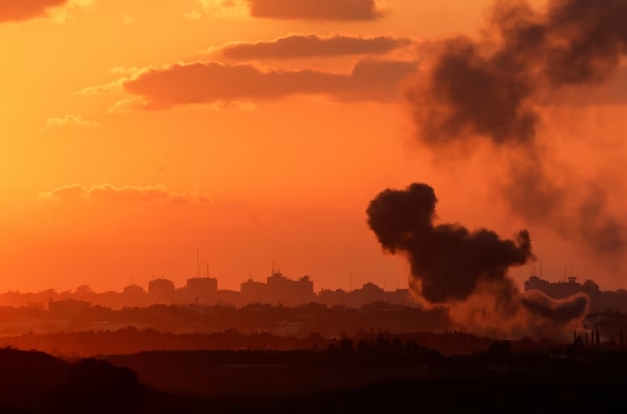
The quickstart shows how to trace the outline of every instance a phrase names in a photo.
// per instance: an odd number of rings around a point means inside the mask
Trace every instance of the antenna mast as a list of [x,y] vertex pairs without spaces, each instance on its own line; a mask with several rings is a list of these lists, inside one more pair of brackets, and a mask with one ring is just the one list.
[[200,260],[199,249],[197,249],[197,277],[200,278],[201,276],[201,267]]
[[349,277],[349,292],[353,291],[352,290],[352,270],[350,270]]

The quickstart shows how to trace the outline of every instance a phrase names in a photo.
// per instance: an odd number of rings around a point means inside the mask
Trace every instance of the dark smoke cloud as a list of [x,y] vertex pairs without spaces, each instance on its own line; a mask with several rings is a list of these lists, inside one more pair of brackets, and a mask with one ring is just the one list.
[[539,133],[541,125],[540,107],[557,100],[558,96],[579,87],[600,85],[615,74],[622,58],[627,54],[627,0],[550,0],[545,11],[539,13],[523,1],[497,1],[486,37],[477,41],[463,36],[442,41],[436,59],[427,66],[425,75],[409,86],[406,92],[418,130],[419,140],[438,154],[454,145],[471,152],[478,140],[486,140],[498,150],[510,156],[513,162],[503,190],[504,197],[511,210],[529,223],[550,228],[565,238],[574,240],[595,255],[617,259],[627,252],[627,225],[609,212],[606,190],[598,182],[578,183],[570,176],[561,184],[550,176],[546,145]]
[[495,232],[483,229],[471,231],[457,224],[435,224],[437,199],[433,188],[425,184],[413,184],[405,190],[384,190],[370,204],[367,211],[369,225],[376,235],[384,250],[394,254],[406,255],[411,267],[412,280],[410,284],[417,294],[431,304],[437,305],[446,304],[454,305],[468,301],[481,294],[486,286],[490,287],[491,312],[504,320],[517,320],[524,314],[538,325],[537,321],[554,326],[562,326],[582,317],[587,309],[587,298],[583,296],[563,303],[557,303],[538,293],[526,295],[521,294],[507,275],[510,267],[523,265],[534,259],[530,237],[526,230],[520,231],[514,240],[501,239]]
[[546,318],[563,325],[568,323],[573,320],[573,315],[581,316],[586,312],[589,300],[588,296],[582,295],[576,295],[571,298],[564,300],[555,300],[550,298],[541,291],[528,291],[521,299],[521,303],[533,314]]

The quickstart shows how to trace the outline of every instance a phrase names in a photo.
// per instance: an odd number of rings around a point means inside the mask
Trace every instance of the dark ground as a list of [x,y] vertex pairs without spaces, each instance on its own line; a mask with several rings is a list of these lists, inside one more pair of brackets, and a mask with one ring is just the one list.
[[42,353],[0,349],[0,413],[42,413],[186,414],[191,413],[295,413],[402,412],[409,410],[448,412],[454,410],[517,413],[562,411],[591,413],[614,412],[621,409],[627,386],[627,353],[619,351],[603,352],[572,348],[559,355],[541,354],[513,354],[505,344],[495,344],[488,352],[472,356],[444,357],[435,352],[423,349],[404,350],[389,348],[358,352],[354,350],[275,352],[220,351],[174,352],[153,352],[123,356],[111,356],[104,360],[89,359],[70,363]]

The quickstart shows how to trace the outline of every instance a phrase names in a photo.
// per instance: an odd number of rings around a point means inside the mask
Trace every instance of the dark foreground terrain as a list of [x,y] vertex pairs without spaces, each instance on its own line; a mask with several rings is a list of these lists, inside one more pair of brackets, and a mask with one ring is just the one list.
[[627,353],[621,350],[603,351],[574,345],[558,353],[514,353],[507,342],[495,342],[488,351],[470,356],[446,357],[413,344],[382,343],[358,350],[348,344],[321,352],[307,351],[284,352],[232,351],[153,352],[67,362],[42,353],[0,348],[0,413],[182,413],[332,413],[421,410],[441,412],[452,409],[492,412],[554,412],[559,409],[574,412],[613,412],[621,406],[627,387]]

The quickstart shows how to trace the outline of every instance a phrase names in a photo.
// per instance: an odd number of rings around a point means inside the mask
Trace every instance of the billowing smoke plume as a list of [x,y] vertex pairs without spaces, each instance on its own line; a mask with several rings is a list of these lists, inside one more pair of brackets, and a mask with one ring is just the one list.
[[[410,262],[412,276],[411,285],[416,294],[431,304],[437,305],[446,304],[452,308],[463,309],[455,318],[473,329],[473,323],[484,328],[488,319],[496,325],[518,326],[521,331],[545,327],[551,329],[564,326],[582,317],[587,309],[588,300],[586,296],[577,297],[558,303],[538,292],[522,295],[507,275],[510,267],[523,265],[534,258],[529,233],[525,230],[519,232],[515,240],[503,240],[494,231],[484,230],[470,231],[462,226],[453,224],[435,224],[437,199],[433,188],[425,184],[413,184],[405,190],[386,190],[378,195],[370,204],[367,211],[369,225],[376,235],[384,250],[394,254],[404,254]],[[481,313],[480,320],[471,322],[477,311]]]
[[462,37],[442,41],[434,60],[405,92],[416,123],[419,140],[438,154],[453,147],[471,151],[479,139],[486,141],[512,161],[502,193],[510,210],[531,225],[538,225],[548,228],[586,248],[589,253],[602,257],[605,263],[615,263],[627,250],[627,225],[609,212],[606,190],[598,182],[576,183],[572,177],[558,183],[547,170],[550,164],[546,143],[538,133],[541,126],[541,108],[576,87],[591,86],[604,82],[613,75],[627,51],[627,0],[549,0],[546,10],[538,12],[523,1],[497,1],[485,38],[478,40]]

